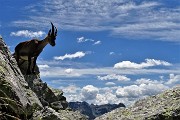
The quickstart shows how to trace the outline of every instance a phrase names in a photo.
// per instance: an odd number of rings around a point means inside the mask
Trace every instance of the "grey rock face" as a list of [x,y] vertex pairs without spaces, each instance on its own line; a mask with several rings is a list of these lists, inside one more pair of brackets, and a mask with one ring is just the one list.
[[180,86],[178,86],[173,89],[169,90],[155,96],[152,96],[142,100],[137,101],[134,105],[128,108],[124,109],[117,109],[111,112],[96,118],[96,120],[148,120],[179,120],[180,118]]

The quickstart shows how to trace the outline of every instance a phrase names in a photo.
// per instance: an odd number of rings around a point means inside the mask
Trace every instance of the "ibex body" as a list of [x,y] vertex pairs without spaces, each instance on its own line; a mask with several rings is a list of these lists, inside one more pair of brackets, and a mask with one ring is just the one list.
[[[27,74],[35,73],[35,67],[37,58],[40,54],[45,46],[49,43],[51,46],[55,46],[55,41],[57,34],[57,29],[51,22],[52,28],[53,29],[50,29],[46,38],[42,40],[34,39],[32,39],[32,40],[19,43],[15,48],[15,53],[14,53],[16,60],[19,66],[19,59],[28,60],[28,63]],[[31,69],[32,60],[33,58],[33,66],[31,71]]]

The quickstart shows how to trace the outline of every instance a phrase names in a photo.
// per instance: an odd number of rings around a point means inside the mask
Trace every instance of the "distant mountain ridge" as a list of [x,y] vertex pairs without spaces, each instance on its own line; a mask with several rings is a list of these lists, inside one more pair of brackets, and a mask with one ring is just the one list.
[[72,110],[76,111],[80,111],[80,113],[88,116],[89,118],[89,120],[92,120],[99,116],[100,116],[113,110],[117,108],[123,107],[124,109],[125,105],[122,103],[116,104],[112,104],[96,105],[92,104],[90,105],[86,102],[69,102],[69,106]]

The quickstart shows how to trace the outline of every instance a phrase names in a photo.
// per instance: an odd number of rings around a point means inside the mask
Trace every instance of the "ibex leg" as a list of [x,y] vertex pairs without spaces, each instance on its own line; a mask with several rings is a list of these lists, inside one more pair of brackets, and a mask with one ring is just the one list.
[[34,57],[33,65],[32,72],[34,75],[35,73],[35,69],[37,57]]
[[26,75],[27,73],[27,75],[31,74],[31,69],[30,71],[31,65],[31,58],[32,57],[28,56],[28,67]]

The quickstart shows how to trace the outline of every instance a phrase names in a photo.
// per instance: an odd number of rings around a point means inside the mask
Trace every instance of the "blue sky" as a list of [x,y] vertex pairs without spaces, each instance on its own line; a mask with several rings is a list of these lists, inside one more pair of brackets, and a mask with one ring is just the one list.
[[85,101],[96,104],[115,103],[121,102],[129,105],[138,99],[143,98],[147,96],[156,94],[180,84],[180,17],[180,0],[91,0],[40,0],[42,1],[33,0],[29,1],[25,0],[1,0],[1,6],[0,33],[13,53],[14,47],[20,42],[34,38],[42,39],[46,36],[49,29],[51,28],[50,22],[51,20],[58,29],[58,34],[55,47],[46,46],[37,61],[41,72],[41,78],[50,86],[56,88],[63,89],[64,93],[68,101]]

